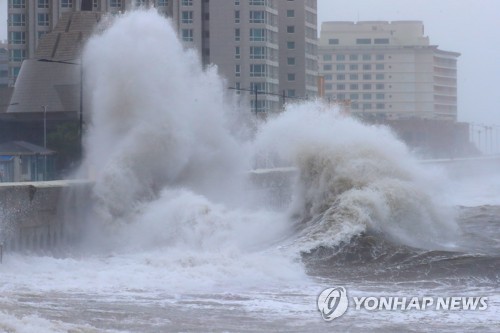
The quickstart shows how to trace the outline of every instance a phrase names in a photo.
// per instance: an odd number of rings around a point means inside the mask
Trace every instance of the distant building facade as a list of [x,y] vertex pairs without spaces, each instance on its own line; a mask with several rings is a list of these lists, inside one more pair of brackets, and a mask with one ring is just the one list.
[[[203,64],[216,64],[220,72],[228,81],[229,86],[241,91],[241,96],[251,96],[252,109],[256,111],[278,111],[283,101],[279,98],[314,97],[317,92],[317,0],[298,0],[290,1],[268,0],[73,0],[8,0],[9,85],[14,85],[24,59],[34,58],[43,36],[54,29],[64,13],[79,11],[94,11],[114,14],[139,7],[155,6],[160,13],[171,18],[181,40],[186,47],[195,47],[199,52]],[[257,99],[252,98],[257,90]]]
[[0,42],[0,87],[3,87],[8,86],[9,81],[8,74],[9,73],[8,68],[9,70],[8,62],[9,60],[8,45]]
[[367,21],[363,22],[326,22],[322,24],[319,45],[319,71],[324,80],[324,98],[344,103],[355,114],[375,116],[388,120],[411,117],[457,121],[457,60],[460,54],[455,52],[444,51],[429,43],[429,38],[425,36],[423,23],[419,21]]

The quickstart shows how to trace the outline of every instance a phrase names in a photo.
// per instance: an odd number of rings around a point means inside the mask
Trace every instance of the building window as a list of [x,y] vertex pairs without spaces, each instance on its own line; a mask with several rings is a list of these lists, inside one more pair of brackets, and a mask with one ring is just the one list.
[[328,83],[326,84],[325,85],[325,90],[332,90],[333,88],[333,84],[329,83]]
[[389,39],[387,38],[375,38],[374,40],[374,44],[389,44]]
[[266,66],[263,64],[251,64],[250,67],[250,77],[264,77],[266,73]]
[[350,80],[358,80],[359,76],[358,78],[358,74],[350,74],[349,77]]
[[192,42],[193,40],[193,30],[191,29],[182,29],[182,40],[188,42]]
[[249,4],[252,5],[265,5],[265,0],[250,0]]
[[241,67],[238,63],[236,66],[235,64],[235,75],[236,77],[240,77],[241,73]]
[[372,75],[370,74],[363,74],[363,80],[370,80],[372,79]]
[[25,26],[25,15],[23,14],[19,14],[15,13],[17,14],[10,14],[9,17],[9,26]]
[[376,74],[376,80],[383,80],[385,79],[385,75],[383,74]]
[[236,6],[240,5],[240,0],[235,0],[234,3]]
[[331,81],[333,78],[334,77],[330,74],[326,74],[328,75],[324,75],[324,79],[328,81]]
[[338,45],[339,43],[339,39],[329,39],[328,41],[329,45]]
[[293,73],[288,73],[287,78],[288,81],[295,81],[295,74]]
[[345,55],[341,54],[337,54],[339,55],[336,55],[336,60],[339,61],[344,61],[345,59]]
[[110,7],[115,8],[119,8],[123,5],[122,4],[121,0],[111,0],[110,3]]
[[182,20],[181,22],[185,24],[189,24],[193,23],[193,11],[182,11]]
[[384,70],[385,67],[384,64],[376,64],[375,67],[376,65],[376,70]]
[[291,18],[295,17],[295,11],[293,10],[287,10],[287,17]]
[[295,42],[291,41],[288,41],[287,44],[287,49],[295,49]]
[[376,60],[380,61],[383,60],[384,60],[385,56],[384,58],[384,54],[377,54],[376,56]]
[[359,104],[357,103],[352,103],[351,105],[351,109],[355,109],[355,110],[359,109]]
[[25,8],[25,0],[9,0],[9,4],[10,8]]
[[332,55],[328,55],[330,54],[326,55],[323,55],[323,60],[326,61],[331,61],[332,59]]
[[168,6],[168,0],[158,0],[157,2],[157,6],[164,7]]
[[237,10],[234,12],[235,22],[236,23],[240,23],[240,12],[241,11]]
[[365,100],[371,100],[372,96],[370,95],[372,94],[366,93],[362,95],[362,98]]
[[240,41],[240,30],[241,29],[237,28],[235,30],[235,41]]
[[385,104],[383,103],[377,103],[376,105],[376,109],[381,110],[381,109],[385,109]]
[[265,23],[265,12],[263,11],[250,11],[249,14],[249,22],[252,23]]
[[349,60],[353,61],[357,61],[358,59],[358,55],[356,54],[353,54],[349,55]]
[[384,100],[385,98],[385,94],[381,93],[377,93],[376,95],[376,99],[379,100]]
[[20,71],[20,67],[18,66],[14,67],[11,67],[11,77],[17,77]]
[[295,58],[293,57],[287,57],[287,64],[290,65],[295,65]]
[[250,85],[250,89],[253,93],[254,92],[256,91],[261,93],[266,92],[266,84],[263,82],[251,82]]
[[363,70],[371,70],[371,64],[363,64]]
[[49,26],[49,14],[47,13],[40,13],[37,15],[38,21],[38,26]]
[[49,8],[49,0],[38,0],[38,8],[42,9],[45,8]]
[[73,4],[73,1],[71,0],[61,0],[61,8],[72,8]]
[[358,70],[358,65],[356,64],[350,64],[349,67],[350,70]]
[[358,90],[359,88],[358,84],[350,84],[350,90]]
[[265,47],[261,46],[251,46],[250,49],[250,59],[265,59]]
[[182,0],[182,6],[192,6],[193,4],[193,0]]
[[363,84],[362,89],[365,90],[370,90],[372,89],[372,85],[370,84]]
[[358,100],[359,98],[359,94],[357,93],[352,93],[354,94],[350,94],[350,99],[353,100]]
[[363,110],[370,110],[372,107],[371,103],[363,103]]
[[345,90],[345,84],[337,84],[336,89],[339,90]]
[[293,26],[287,26],[287,33],[294,33],[295,31],[295,27]]
[[288,89],[287,92],[287,96],[290,97],[295,97],[296,95],[295,89]]
[[327,71],[331,71],[332,69],[332,65],[330,64],[324,64],[323,66],[323,70]]
[[46,33],[47,35],[47,31],[37,31],[37,37],[39,41]]
[[371,59],[371,55],[369,54],[363,54],[362,56],[362,60],[365,61],[370,61]]
[[371,44],[371,39],[369,38],[360,38],[356,39],[356,44],[364,45],[369,44]]
[[237,46],[235,48],[235,59],[240,59],[240,48],[241,47]]
[[338,74],[336,78],[338,79],[336,80],[345,80],[345,74]]
[[344,71],[345,69],[345,65],[343,64],[337,64],[336,67],[337,70],[340,71]]
[[376,89],[379,90],[383,90],[385,89],[385,85],[383,84],[376,84]]
[[26,51],[22,49],[12,49],[11,51],[10,49],[9,61],[16,62],[20,62],[26,59]]
[[251,28],[250,31],[250,41],[265,41],[265,29],[263,28]]
[[21,31],[11,31],[9,35],[9,44],[25,44],[25,32]]

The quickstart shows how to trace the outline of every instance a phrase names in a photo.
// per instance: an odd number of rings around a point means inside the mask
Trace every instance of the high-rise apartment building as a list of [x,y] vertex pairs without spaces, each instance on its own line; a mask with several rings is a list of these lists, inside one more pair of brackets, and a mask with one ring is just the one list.
[[280,1],[276,0],[217,0],[193,2],[193,1],[178,1],[178,14],[173,20],[177,27],[179,35],[185,46],[198,48],[204,64],[216,64],[220,72],[228,81],[229,85],[250,101],[251,107],[255,112],[279,111],[284,99],[314,97],[317,93],[317,0],[307,0]]
[[317,0],[295,1],[287,1],[278,1],[279,9],[279,29],[280,33],[279,38],[280,57],[279,61],[280,85],[280,92],[291,97],[313,97],[317,95],[318,60],[317,27]]
[[316,96],[317,68],[317,17],[316,0],[118,0],[9,0],[8,6],[9,80],[12,86],[17,77],[23,60],[34,57],[41,37],[54,29],[63,13],[75,11],[93,11],[113,14],[143,6],[153,6],[170,18],[184,45],[198,49],[203,64],[216,64],[220,72],[227,80],[230,87],[240,90],[241,96],[250,100],[252,109],[256,111],[278,111],[283,101],[280,97],[312,97]]
[[457,119],[457,60],[459,53],[440,50],[434,45],[430,45],[429,38],[425,36],[423,23],[418,21],[397,21],[393,22],[377,21],[367,21],[363,22],[326,22],[322,24],[319,46],[319,70],[324,79],[324,97],[350,105],[351,112],[361,114],[376,115],[382,118],[393,119],[412,117],[453,120]]

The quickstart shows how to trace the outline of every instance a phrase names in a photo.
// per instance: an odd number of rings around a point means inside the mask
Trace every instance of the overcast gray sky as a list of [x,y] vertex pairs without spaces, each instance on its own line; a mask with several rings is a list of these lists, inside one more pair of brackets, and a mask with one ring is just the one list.
[[[459,120],[480,123],[500,125],[500,0],[342,0],[318,0],[318,22],[333,21],[384,20],[388,21],[399,20],[419,20],[424,22],[426,35],[429,36],[431,44],[437,45],[444,50],[462,53],[458,63],[458,77]],[[6,39],[7,0],[0,0],[0,39]]]

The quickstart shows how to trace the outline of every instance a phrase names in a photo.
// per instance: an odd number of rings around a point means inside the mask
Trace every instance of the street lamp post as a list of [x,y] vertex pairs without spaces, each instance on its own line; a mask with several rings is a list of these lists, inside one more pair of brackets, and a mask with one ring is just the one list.
[[[46,151],[47,147],[47,105],[43,105],[42,108],[44,111],[44,115],[43,120],[44,118],[44,148]],[[47,155],[45,150],[44,155],[44,173],[43,180],[46,181],[47,179]]]
[[80,158],[84,157],[83,156],[83,56],[80,60],[80,62],[76,62],[59,60],[44,59],[40,59],[37,61],[46,62],[57,63],[73,65],[79,65],[80,67],[80,92],[79,115],[79,130],[78,135],[79,133],[80,149]]

